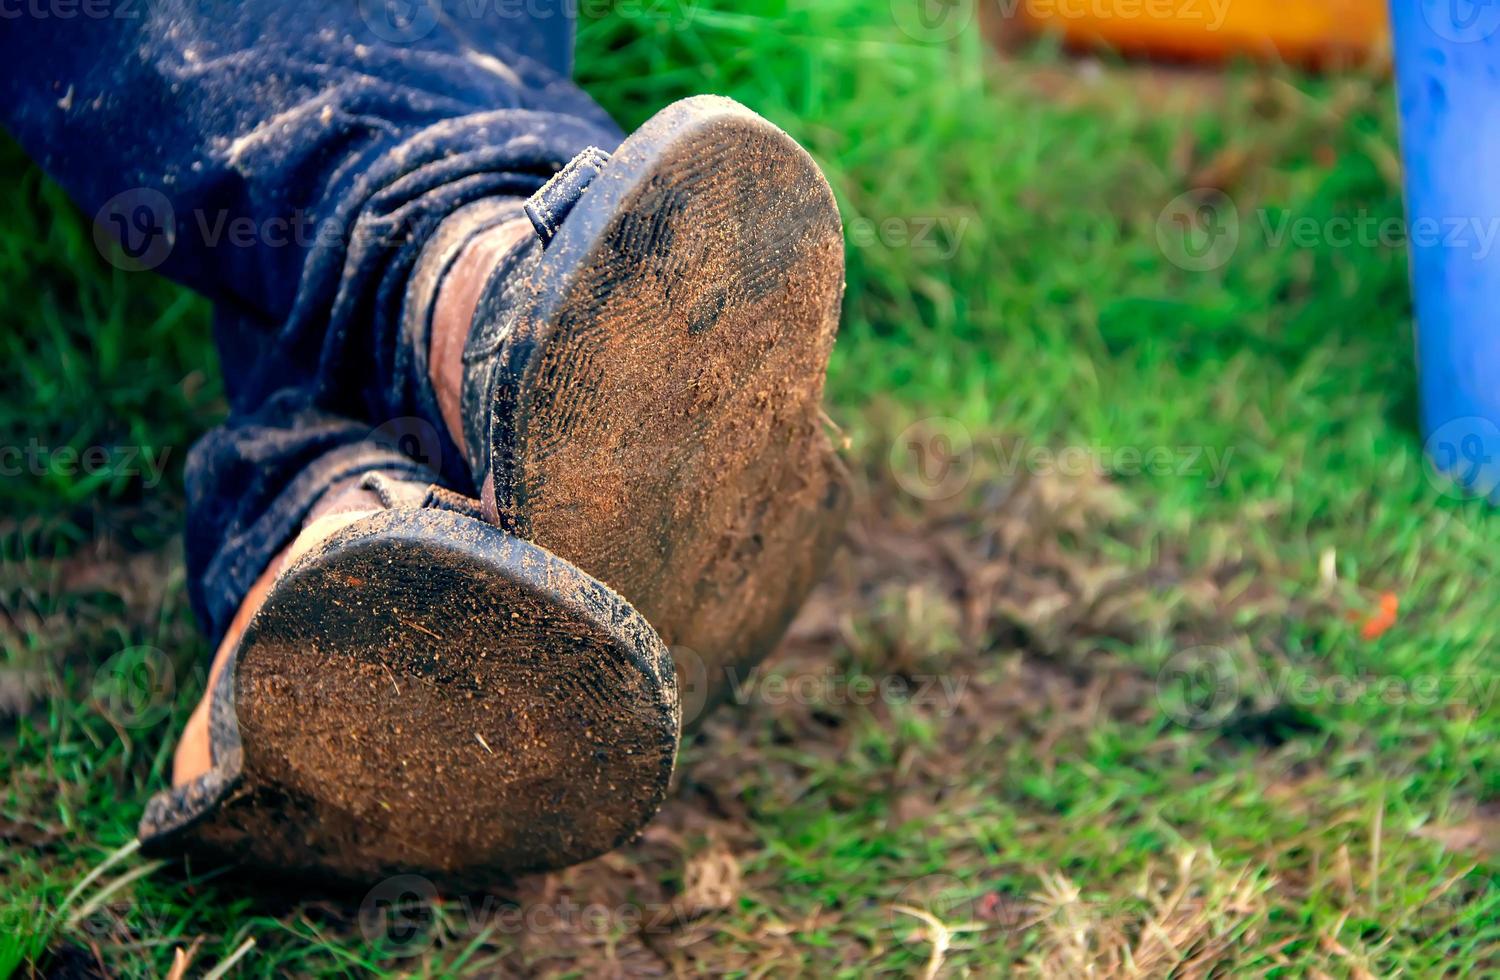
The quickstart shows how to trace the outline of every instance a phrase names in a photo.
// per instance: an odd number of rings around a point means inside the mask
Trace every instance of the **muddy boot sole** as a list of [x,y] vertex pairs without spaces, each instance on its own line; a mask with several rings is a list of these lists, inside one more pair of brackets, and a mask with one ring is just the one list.
[[195,782],[161,793],[150,802],[139,832],[145,848],[356,885],[399,873],[417,873],[460,886],[482,886],[502,877],[565,866],[598,855],[630,839],[661,804],[672,772],[679,734],[679,710],[670,654],[650,627],[619,595],[546,551],[469,517],[448,511],[403,509],[368,516],[337,532],[282,574],[255,615],[213,693],[210,725],[213,769]]
[[727,670],[752,666],[770,650],[821,575],[838,541],[848,501],[847,476],[830,445],[820,403],[842,299],[844,266],[842,227],[831,191],[813,160],[794,140],[766,120],[725,98],[699,97],[676,103],[650,120],[605,161],[567,214],[542,236],[556,234],[529,264],[530,295],[509,327],[496,380],[489,431],[494,515],[501,528],[554,551],[626,596],[675,650],[683,674],[722,692]]

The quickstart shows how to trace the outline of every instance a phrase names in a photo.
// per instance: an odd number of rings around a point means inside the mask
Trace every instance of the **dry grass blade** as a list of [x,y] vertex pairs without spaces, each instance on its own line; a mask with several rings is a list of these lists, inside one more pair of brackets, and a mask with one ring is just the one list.
[[252,937],[246,939],[239,947],[211,971],[204,976],[202,980],[221,980],[236,963],[250,952],[256,944],[256,940]]
[[894,910],[918,919],[926,924],[928,931],[925,935],[931,946],[931,952],[923,974],[924,980],[933,980],[940,970],[951,943],[952,934],[949,928],[933,914],[925,910],[905,905],[892,906]]
[[187,970],[191,964],[202,942],[202,937],[197,937],[190,946],[185,949],[179,946],[174,951],[173,964],[166,976],[165,980],[186,980]]

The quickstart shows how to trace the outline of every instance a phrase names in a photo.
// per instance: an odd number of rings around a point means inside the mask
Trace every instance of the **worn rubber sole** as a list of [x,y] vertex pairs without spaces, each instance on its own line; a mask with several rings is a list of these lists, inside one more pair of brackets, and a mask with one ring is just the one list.
[[339,531],[281,575],[247,630],[213,694],[211,710],[212,771],[192,784],[162,793],[150,802],[139,831],[145,848],[348,883],[367,883],[395,873],[416,873],[459,885],[484,885],[504,876],[565,866],[605,852],[631,838],[662,803],[674,765],[681,717],[670,655],[647,623],[619,595],[546,551],[471,518],[447,511],[407,509],[374,514]]
[[698,97],[669,106],[624,142],[585,190],[531,271],[531,296],[516,318],[498,373],[489,435],[495,517],[502,528],[556,552],[629,598],[673,649],[683,673],[722,690],[727,669],[752,666],[772,648],[824,570],[838,539],[847,505],[847,477],[824,431],[820,399],[841,305],[844,265],[841,223],[830,189],[811,157],[776,126],[726,98]]

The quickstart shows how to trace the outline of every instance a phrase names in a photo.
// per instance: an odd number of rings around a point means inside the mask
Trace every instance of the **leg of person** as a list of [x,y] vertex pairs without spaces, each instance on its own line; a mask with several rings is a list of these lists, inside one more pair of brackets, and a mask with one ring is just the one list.
[[[277,0],[108,0],[87,16],[55,17],[36,4],[0,21],[0,121],[139,267],[152,267],[216,300],[231,405],[251,412],[282,388],[308,388],[319,405],[352,417],[384,419],[419,414],[427,386],[398,335],[405,286],[416,257],[441,220],[471,202],[529,195],[576,153],[590,145],[611,146],[620,136],[606,115],[569,82],[572,25],[566,0],[540,0],[521,6],[483,5],[484,17],[463,0],[423,0],[415,5],[369,0],[294,5]],[[468,480],[461,458],[454,459],[449,479]],[[414,11],[414,21],[394,20],[394,9]]]
[[[432,0],[409,5],[362,0],[294,9],[274,0],[166,0],[126,29],[96,20],[45,23],[2,43],[13,67],[6,121],[75,195],[168,272],[221,299],[220,329],[234,405],[254,409],[277,388],[302,383],[335,412],[381,421],[417,416],[437,427],[442,476],[450,486],[493,498],[491,517],[620,588],[686,657],[724,686],[720,668],[752,664],[770,648],[826,563],[844,506],[844,479],[821,426],[818,404],[842,289],[841,235],[832,196],[812,160],[778,129],[726,100],[699,98],[668,108],[613,154],[619,132],[569,81],[571,25],[567,0],[543,0],[521,7]],[[302,230],[287,247],[274,235],[290,219]],[[521,214],[520,199],[560,171]],[[249,223],[249,247],[236,247],[231,233]],[[410,11],[406,21],[386,17],[392,6]]]
[[[0,20],[0,121],[96,221],[98,234],[116,237],[135,267],[152,267],[212,298],[234,439],[256,430],[256,414],[300,403],[409,434],[412,422],[431,420],[416,440],[448,486],[473,494],[469,469],[442,426],[425,369],[425,346],[401,337],[403,304],[414,264],[443,221],[461,213],[474,234],[503,219],[575,154],[589,145],[612,146],[619,133],[603,112],[569,82],[572,25],[567,0],[537,0],[519,8],[430,0],[413,5],[366,0],[300,5],[274,0],[110,0],[77,17],[50,17],[44,4]],[[287,521],[238,536],[222,523],[230,512],[292,514],[307,510],[306,492],[260,473],[302,472],[271,457],[303,451],[283,435],[257,443],[253,462],[204,465],[190,489],[213,504],[192,507],[189,562],[194,601],[214,640],[221,635],[246,589],[297,528]],[[208,603],[209,564],[221,566],[231,602]]]
[[[153,8],[138,25],[42,26],[21,45],[13,32],[2,43],[12,66],[6,124],[138,259],[214,296],[235,424],[284,396],[376,421],[416,416],[440,422],[457,391],[461,419],[438,427],[440,467],[451,486],[486,488],[491,519],[605,572],[711,665],[757,658],[783,627],[828,555],[843,487],[815,414],[836,317],[841,265],[832,199],[811,161],[774,127],[723,100],[694,100],[665,112],[611,160],[617,135],[603,115],[564,79],[568,24],[531,6],[525,18],[474,18],[460,2],[409,36],[395,36],[348,3],[317,9],[315,23],[265,0],[237,6],[173,1]],[[279,437],[257,447],[252,474],[207,452],[188,541],[195,600],[216,639],[228,628],[238,601],[294,533],[316,481],[277,482],[279,455],[292,451]],[[518,200],[562,168],[526,205],[533,232],[513,248],[493,244],[514,231]],[[547,514],[529,504],[544,485],[561,490]],[[635,433],[601,433],[600,418],[617,426],[636,411]],[[596,472],[624,494],[619,502],[597,492]],[[578,343],[591,335],[607,340],[596,353]],[[741,329],[760,317],[783,330]],[[579,204],[590,177],[602,175],[584,206]]]

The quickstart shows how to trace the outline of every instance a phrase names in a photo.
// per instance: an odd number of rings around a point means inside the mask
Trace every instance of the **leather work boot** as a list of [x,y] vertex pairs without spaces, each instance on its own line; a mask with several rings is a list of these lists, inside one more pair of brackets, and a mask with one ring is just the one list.
[[561,867],[601,854],[630,839],[664,799],[676,757],[681,716],[670,654],[650,626],[615,592],[535,545],[516,539],[480,519],[474,502],[437,488],[370,475],[313,520],[252,593],[223,642],[207,694],[178,749],[174,787],[151,799],[138,831],[146,852],[192,855],[287,874],[358,884],[413,871],[450,884],[482,886],[500,877]]
[[841,223],[830,188],[812,158],[781,129],[731,100],[704,95],[679,102],[658,113],[611,154],[593,148],[581,153],[532,198],[458,248],[438,249],[413,280],[435,284],[424,354],[442,414],[469,462],[486,516],[507,533],[540,545],[616,590],[644,615],[676,656],[681,684],[715,701],[733,672],[749,670],[772,649],[823,572],[840,537],[848,500],[847,473],[831,447],[820,403],[843,294],[844,257]]

